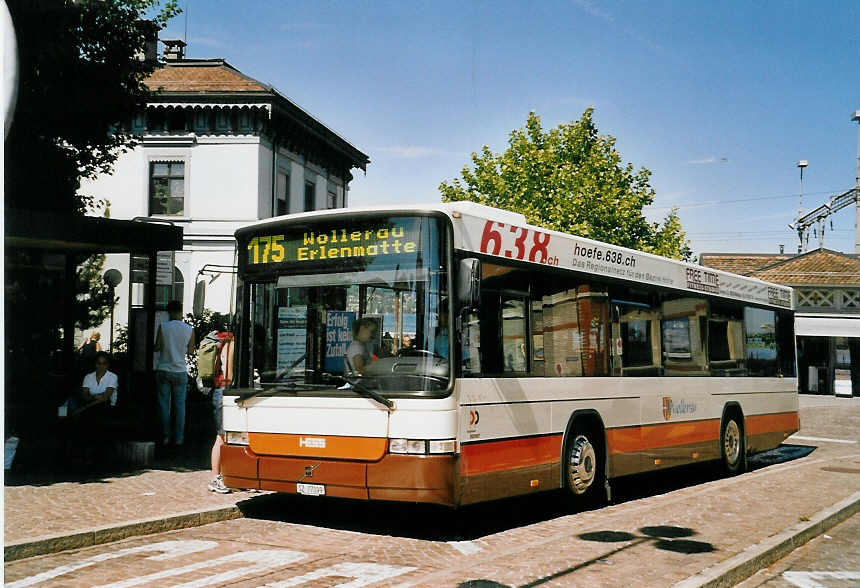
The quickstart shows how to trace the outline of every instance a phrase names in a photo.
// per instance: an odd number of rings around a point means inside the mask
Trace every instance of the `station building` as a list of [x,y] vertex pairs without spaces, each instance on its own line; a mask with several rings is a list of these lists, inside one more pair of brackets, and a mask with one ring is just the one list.
[[[181,299],[186,313],[192,310],[197,282],[206,283],[204,307],[227,315],[233,308],[234,231],[241,226],[262,219],[290,213],[347,206],[353,169],[367,170],[368,156],[271,86],[247,76],[224,59],[186,59],[183,41],[166,41],[161,67],[144,81],[153,94],[145,108],[131,122],[132,130],[141,137],[137,146],[120,156],[111,173],[83,183],[79,192],[109,201],[109,217],[175,225],[184,229],[182,251],[158,254],[155,308],[161,308],[171,299]],[[136,310],[144,305],[143,299],[146,259],[108,255],[104,266],[122,271],[125,283],[117,289],[116,323],[134,329]],[[109,325],[102,326],[102,341],[107,339]]]
[[860,396],[860,254],[849,254],[821,248],[802,254],[702,253],[698,262],[702,265],[793,287],[796,300],[795,330],[800,392],[846,396]]

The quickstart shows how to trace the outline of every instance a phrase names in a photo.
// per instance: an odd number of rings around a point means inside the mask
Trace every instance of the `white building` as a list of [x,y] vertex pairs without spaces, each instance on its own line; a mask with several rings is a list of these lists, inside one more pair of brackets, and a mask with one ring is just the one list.
[[[163,65],[145,81],[154,94],[146,108],[132,122],[133,130],[143,138],[138,146],[120,156],[112,173],[82,184],[81,193],[109,200],[111,218],[130,219],[144,217],[153,221],[173,223],[184,228],[184,249],[175,253],[172,283],[157,288],[156,306],[162,308],[169,299],[181,299],[186,313],[193,308],[194,286],[198,280],[207,280],[205,307],[224,314],[232,311],[232,275],[215,273],[235,265],[234,229],[257,220],[294,212],[347,206],[352,168],[365,170],[370,158],[270,86],[242,74],[223,59],[184,59],[182,42],[167,42]],[[105,266],[121,270],[124,282],[117,290],[116,324],[127,324],[130,305],[143,304],[128,255],[109,255]],[[104,325],[103,342],[110,326]]]

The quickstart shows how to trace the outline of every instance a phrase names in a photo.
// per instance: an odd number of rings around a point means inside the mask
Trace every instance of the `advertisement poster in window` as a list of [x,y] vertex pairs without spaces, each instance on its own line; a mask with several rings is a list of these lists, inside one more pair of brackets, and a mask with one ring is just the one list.
[[304,371],[306,348],[307,306],[297,306],[295,307],[278,307],[277,354],[277,369],[279,373],[288,369]]
[[352,326],[355,319],[355,312],[349,311],[328,311],[326,315],[326,340],[325,363],[325,371],[332,373],[344,373],[344,358],[347,349],[352,340]]

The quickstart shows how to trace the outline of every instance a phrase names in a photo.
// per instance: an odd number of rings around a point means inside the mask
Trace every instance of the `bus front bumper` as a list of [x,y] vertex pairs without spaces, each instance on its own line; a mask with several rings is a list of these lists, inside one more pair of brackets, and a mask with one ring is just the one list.
[[291,457],[259,455],[246,446],[224,444],[221,449],[221,466],[224,483],[230,488],[267,490],[297,494],[297,483],[323,485],[325,496],[370,500],[422,502],[449,505],[455,505],[454,476],[457,463],[455,455],[432,455],[428,456],[387,454],[377,461],[371,462],[302,457]]

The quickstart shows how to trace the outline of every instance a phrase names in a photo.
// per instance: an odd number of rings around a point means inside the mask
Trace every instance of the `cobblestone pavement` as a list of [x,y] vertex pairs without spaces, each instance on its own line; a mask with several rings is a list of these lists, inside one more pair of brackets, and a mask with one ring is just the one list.
[[505,501],[490,506],[454,511],[402,505],[379,505],[272,495],[257,497],[244,503],[245,518],[6,563],[5,578],[10,586],[174,585],[191,586],[333,586],[398,585],[431,586],[668,586],[731,557],[758,542],[814,515],[857,491],[860,468],[860,444],[833,441],[860,441],[856,424],[860,418],[860,399],[847,400],[803,408],[801,437],[814,437],[831,441],[790,441],[780,450],[757,461],[757,470],[726,480],[694,472],[615,482],[616,495],[625,502],[598,510],[566,514],[551,507],[553,496]]
[[757,588],[761,586],[768,588],[783,588],[800,586],[804,588],[860,586],[860,515],[856,515],[809,542],[767,569],[762,570],[738,586],[745,588]]
[[129,474],[100,477],[89,476],[83,481],[62,481],[50,483],[26,484],[4,487],[4,543],[16,543],[59,534],[69,534],[94,528],[198,510],[206,510],[233,505],[254,495],[246,492],[223,495],[209,492],[206,487],[212,477],[208,470],[189,470],[172,468],[137,471]]

